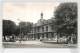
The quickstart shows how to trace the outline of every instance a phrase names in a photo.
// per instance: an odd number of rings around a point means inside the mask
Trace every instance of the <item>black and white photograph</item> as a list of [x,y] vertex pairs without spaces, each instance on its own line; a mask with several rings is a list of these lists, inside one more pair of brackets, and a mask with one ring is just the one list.
[[77,28],[78,22],[78,16],[77,12],[78,12],[77,6],[78,6],[77,2],[23,2],[25,3],[21,2],[5,2],[3,6],[3,13],[2,28],[3,26],[2,30],[3,34],[2,32],[2,44],[3,48],[76,48],[78,43],[78,32]]

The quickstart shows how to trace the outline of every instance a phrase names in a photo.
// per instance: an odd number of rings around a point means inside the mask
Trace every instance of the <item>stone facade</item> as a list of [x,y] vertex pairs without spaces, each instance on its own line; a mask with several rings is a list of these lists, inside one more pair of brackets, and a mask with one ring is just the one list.
[[28,33],[28,35],[27,39],[29,40],[33,39],[31,40],[40,40],[41,39],[52,40],[57,38],[56,32],[54,26],[55,28],[55,26],[51,19],[46,20],[44,19],[43,18],[43,13],[41,13],[41,19],[39,20],[38,21],[35,25],[34,23],[32,29],[30,33]]

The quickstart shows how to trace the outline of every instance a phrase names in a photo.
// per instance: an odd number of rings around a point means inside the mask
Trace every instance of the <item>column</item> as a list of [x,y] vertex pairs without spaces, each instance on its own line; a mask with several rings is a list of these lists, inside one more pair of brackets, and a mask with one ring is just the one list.
[[44,34],[42,34],[42,38],[44,39]]
[[52,31],[52,38],[54,41],[54,33]]
[[50,41],[52,38],[52,34],[50,32]]
[[34,35],[34,41],[35,39],[35,33]]
[[51,31],[51,41],[53,39],[53,35]]
[[38,39],[40,39],[40,34],[38,34]]
[[31,33],[31,41],[33,37],[33,36]]
[[29,34],[27,37],[27,40],[29,40]]
[[40,34],[40,39],[42,39],[42,34]]
[[35,37],[36,41],[37,39],[37,34],[35,34],[36,39]]
[[44,39],[48,38],[47,37],[46,32],[44,35]]
[[48,38],[50,41],[50,33],[48,33]]
[[46,33],[46,37],[48,40],[48,33]]
[[32,38],[34,41],[34,34],[31,36],[33,36]]
[[35,34],[33,35],[34,37],[34,41],[35,39]]

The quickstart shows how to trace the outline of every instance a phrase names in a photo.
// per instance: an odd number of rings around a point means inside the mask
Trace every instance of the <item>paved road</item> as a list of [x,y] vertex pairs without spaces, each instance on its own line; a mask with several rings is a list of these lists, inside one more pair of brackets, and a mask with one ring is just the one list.
[[6,48],[75,48],[76,46],[77,45],[69,44],[57,44],[45,43],[38,41],[25,41],[23,42],[19,43],[21,42],[16,42],[12,43],[14,42],[9,42],[7,43],[8,42],[3,43],[3,47]]

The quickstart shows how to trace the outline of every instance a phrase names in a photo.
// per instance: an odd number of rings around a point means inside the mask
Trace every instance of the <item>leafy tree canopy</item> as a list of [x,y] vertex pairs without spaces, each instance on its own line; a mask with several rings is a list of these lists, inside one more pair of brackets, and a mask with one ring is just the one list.
[[55,12],[55,15],[54,15],[56,19],[56,25],[58,26],[57,31],[58,32],[62,32],[67,34],[76,33],[77,29],[77,3],[61,3],[57,8]]
[[16,29],[16,25],[13,21],[9,20],[3,20],[3,35],[6,36],[4,35],[9,35],[14,34],[14,33]]

